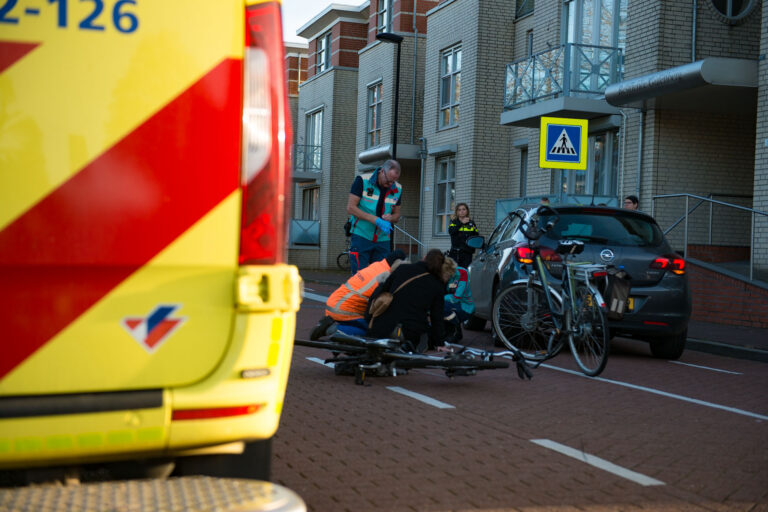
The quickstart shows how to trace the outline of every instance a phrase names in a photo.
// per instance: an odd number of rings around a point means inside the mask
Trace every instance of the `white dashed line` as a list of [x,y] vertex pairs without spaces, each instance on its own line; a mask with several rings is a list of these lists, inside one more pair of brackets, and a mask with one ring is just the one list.
[[442,402],[422,394],[417,393],[413,392],[401,387],[395,386],[388,386],[387,389],[415,399],[432,406],[437,408],[444,409],[454,409],[455,406]]
[[620,466],[595,456],[547,439],[532,439],[531,442],[544,447],[581,461],[600,469],[631,481],[643,486],[650,486],[665,485],[663,482]]
[[334,368],[334,364],[332,363],[327,363],[322,359],[314,357],[306,357],[307,360],[326,366],[330,368]]
[[741,375],[743,373],[726,370],[720,369],[688,363],[677,361],[668,361],[671,363],[702,369],[736,375]]
[[325,303],[328,297],[317,294],[309,292],[307,292],[305,288],[303,295],[304,298],[312,300],[319,302]]
[[[666,392],[655,389],[600,377],[589,377],[594,380],[617,385],[646,392],[708,407],[746,416],[755,418],[761,420],[768,420],[768,416],[744,410],[691,398],[676,394]],[[550,365],[542,364],[541,366],[551,369],[583,377],[588,377],[579,372]]]

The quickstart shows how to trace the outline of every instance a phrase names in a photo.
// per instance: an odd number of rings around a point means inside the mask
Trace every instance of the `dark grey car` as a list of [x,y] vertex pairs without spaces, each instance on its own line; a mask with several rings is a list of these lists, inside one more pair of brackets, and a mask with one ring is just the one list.
[[[580,259],[584,261],[601,262],[625,270],[631,278],[631,290],[626,312],[622,320],[608,322],[612,336],[620,335],[649,341],[652,355],[659,358],[678,359],[684,350],[691,309],[691,297],[683,258],[674,252],[654,219],[645,213],[618,208],[589,206],[557,206],[559,220],[551,230],[540,238],[541,253],[554,284],[558,284],[563,267],[554,251],[559,239],[577,239],[586,243]],[[482,247],[469,268],[469,281],[475,305],[475,314],[465,324],[468,329],[482,329],[486,321],[491,319],[493,301],[499,290],[517,280],[527,278],[532,266],[522,262],[529,250],[528,243],[519,228],[520,221],[515,215],[509,215],[499,223],[487,241],[483,241]],[[526,208],[526,218],[533,218],[542,226],[552,219],[547,216],[538,217],[536,207]]]

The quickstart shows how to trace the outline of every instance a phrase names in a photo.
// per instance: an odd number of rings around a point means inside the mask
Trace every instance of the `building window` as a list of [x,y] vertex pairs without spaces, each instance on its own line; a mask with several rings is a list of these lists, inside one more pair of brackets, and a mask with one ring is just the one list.
[[326,70],[330,67],[331,41],[331,34],[330,32],[319,38],[317,42],[316,65],[316,72],[320,73]]
[[527,182],[528,160],[528,148],[526,147],[520,149],[520,185],[519,183],[520,191],[520,197],[525,197],[527,192]]
[[617,131],[597,133],[588,138],[587,170],[563,170],[560,191],[569,195],[594,196],[598,198],[611,198],[617,195],[619,156],[619,137]]
[[377,31],[378,33],[391,31],[392,11],[392,0],[378,0],[377,23]]
[[534,0],[516,0],[516,18],[520,18],[533,12],[534,10]]
[[319,220],[319,187],[314,187],[310,188],[302,189],[301,216],[301,220]]
[[322,124],[323,120],[323,110],[317,110],[306,115],[306,141],[307,147],[305,151],[305,157],[307,161],[307,169],[322,169],[322,164],[321,160],[322,150],[323,128]]
[[459,121],[459,105],[461,78],[461,46],[456,46],[442,52],[440,70],[441,75],[440,88],[440,120],[439,124],[440,128],[451,127],[457,125]]
[[447,234],[448,230],[455,207],[455,157],[451,156],[437,160],[436,167],[435,204],[436,205],[435,234]]
[[758,5],[758,0],[711,0],[711,4],[722,17],[724,22],[730,24],[736,24],[746,18],[754,9]]
[[380,82],[368,88],[368,102],[367,121],[366,148],[375,147],[381,143],[381,127],[382,105],[382,83]]

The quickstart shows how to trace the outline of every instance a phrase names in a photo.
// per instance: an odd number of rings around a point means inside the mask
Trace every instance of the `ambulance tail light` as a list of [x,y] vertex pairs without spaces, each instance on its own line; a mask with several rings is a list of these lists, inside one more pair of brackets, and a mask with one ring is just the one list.
[[282,263],[287,260],[288,234],[290,210],[290,153],[288,145],[291,138],[290,115],[288,111],[280,10],[278,2],[266,2],[245,8],[245,37],[242,132],[242,157],[241,170],[242,212],[239,259],[240,265],[253,265]]

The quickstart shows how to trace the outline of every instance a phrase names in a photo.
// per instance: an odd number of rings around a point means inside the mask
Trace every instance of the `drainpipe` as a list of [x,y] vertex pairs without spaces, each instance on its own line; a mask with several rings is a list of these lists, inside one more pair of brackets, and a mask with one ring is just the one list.
[[417,233],[419,244],[416,245],[419,252],[419,256],[421,256],[422,238],[422,219],[424,188],[424,182],[425,162],[427,155],[427,142],[426,138],[422,137],[419,139],[420,145],[419,153],[420,157],[420,176],[419,199],[418,229]]
[[643,150],[643,138],[644,126],[646,115],[646,111],[643,109],[641,112],[640,125],[639,123],[638,146],[638,164],[636,182],[636,194],[638,198],[640,197],[641,175],[642,170]]
[[621,141],[621,167],[619,175],[619,183],[617,188],[620,194],[619,201],[619,207],[621,207],[623,197],[621,194],[624,189],[624,181],[626,165],[626,141],[627,137],[626,128],[627,115],[624,111],[624,109],[619,109],[622,116]]
[[692,32],[691,55],[691,61],[694,62],[696,61],[696,55],[697,23],[697,0],[693,0],[692,26]]
[[412,26],[414,34],[414,46],[413,69],[412,101],[411,118],[411,134],[410,143],[414,144],[415,119],[416,97],[417,71],[418,45],[418,30],[416,24],[417,0],[414,0],[412,22]]

